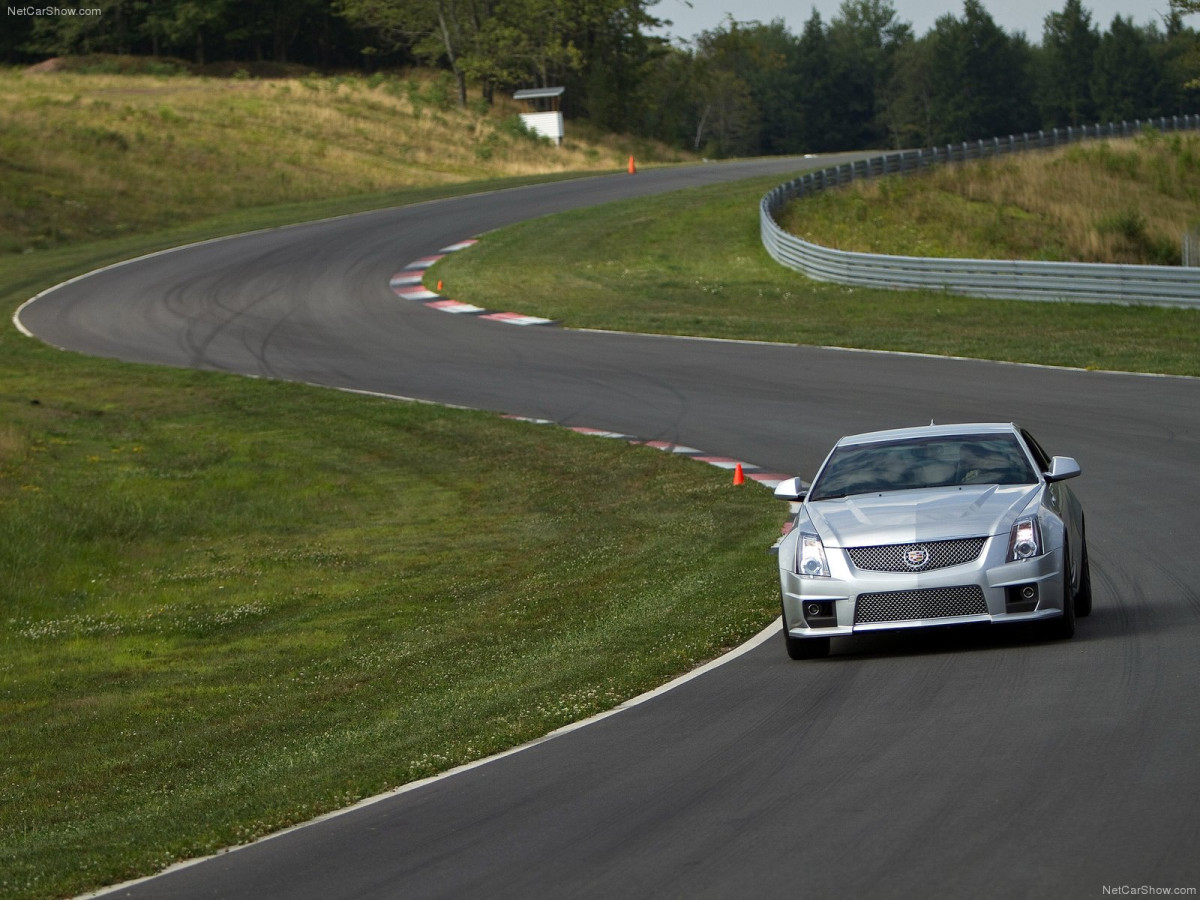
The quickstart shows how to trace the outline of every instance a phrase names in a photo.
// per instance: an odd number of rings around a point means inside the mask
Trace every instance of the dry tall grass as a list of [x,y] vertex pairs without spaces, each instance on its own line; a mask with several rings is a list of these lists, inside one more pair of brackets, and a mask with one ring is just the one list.
[[444,82],[435,76],[307,78],[267,81],[170,76],[37,73],[0,70],[0,252],[14,252],[163,226],[233,209],[517,175],[621,168],[630,153],[663,161],[679,157],[666,149],[610,138],[586,141],[570,137],[560,149],[522,133],[514,103],[488,110],[458,108]]
[[795,202],[786,214],[786,227],[809,240],[843,249],[868,252],[971,258],[1048,259],[1069,261],[1141,264],[1179,264],[1182,234],[1200,220],[1200,135],[1148,133],[1131,139],[1080,144],[1047,153],[1031,153],[995,160],[941,167],[920,175],[859,182],[845,190]]

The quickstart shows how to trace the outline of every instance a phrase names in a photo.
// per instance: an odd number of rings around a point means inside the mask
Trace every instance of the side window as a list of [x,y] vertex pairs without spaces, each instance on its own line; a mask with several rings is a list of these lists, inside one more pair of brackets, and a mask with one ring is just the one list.
[[1028,431],[1022,429],[1021,434],[1034,457],[1040,471],[1047,472],[1050,468],[1050,457]]

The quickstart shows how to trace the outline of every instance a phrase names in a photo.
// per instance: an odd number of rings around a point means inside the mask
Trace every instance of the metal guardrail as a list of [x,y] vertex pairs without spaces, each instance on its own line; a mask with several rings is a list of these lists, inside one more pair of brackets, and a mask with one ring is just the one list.
[[1158,305],[1200,308],[1200,269],[1182,267],[892,256],[842,251],[811,243],[781,229],[774,218],[791,199],[851,183],[855,179],[916,172],[931,166],[1062,146],[1083,140],[1134,135],[1149,127],[1164,131],[1200,130],[1200,116],[1179,116],[1170,118],[1061,129],[889,154],[812,172],[776,188],[764,196],[760,204],[761,239],[767,252],[779,263],[815,279],[847,285],[906,290],[932,290],[967,296],[1026,300]]

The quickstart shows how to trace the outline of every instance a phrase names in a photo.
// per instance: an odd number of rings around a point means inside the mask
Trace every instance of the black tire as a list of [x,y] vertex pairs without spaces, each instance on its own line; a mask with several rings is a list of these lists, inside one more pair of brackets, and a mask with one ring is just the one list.
[[1086,541],[1085,539],[1083,548],[1079,588],[1075,595],[1074,606],[1076,616],[1080,618],[1090,615],[1093,607],[1090,569]]
[[794,638],[786,634],[787,648],[789,657],[794,660],[807,660],[827,657],[830,652],[830,637],[804,638]]
[[785,613],[782,618],[783,624],[783,635],[785,640],[788,656],[793,660],[803,660],[821,658],[828,656],[830,651],[830,638],[826,637],[808,638],[794,638],[789,634]]
[[1069,545],[1064,541],[1063,550],[1063,595],[1062,608],[1063,612],[1061,616],[1051,620],[1047,624],[1047,632],[1051,638],[1061,640],[1071,639],[1074,635],[1076,623],[1076,595],[1072,588],[1073,576]]

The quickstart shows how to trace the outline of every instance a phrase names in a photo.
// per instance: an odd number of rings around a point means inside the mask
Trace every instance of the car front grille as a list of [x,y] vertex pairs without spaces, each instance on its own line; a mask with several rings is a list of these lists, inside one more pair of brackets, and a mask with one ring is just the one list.
[[[982,537],[851,548],[846,551],[855,565],[859,570],[883,572],[924,572],[969,563],[979,558],[986,540]],[[925,551],[923,564],[916,565],[907,557],[908,551]]]
[[977,615],[989,613],[982,589],[979,585],[859,594],[857,600],[855,614],[855,624],[862,624]]

